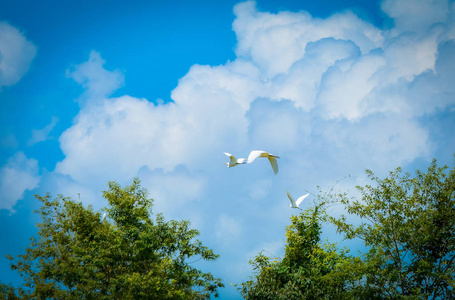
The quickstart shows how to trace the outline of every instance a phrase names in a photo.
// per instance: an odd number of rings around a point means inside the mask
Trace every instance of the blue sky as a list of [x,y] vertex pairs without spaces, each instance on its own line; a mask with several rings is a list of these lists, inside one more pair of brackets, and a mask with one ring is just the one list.
[[[252,273],[247,261],[263,249],[277,256],[283,251],[284,231],[293,212],[288,206],[286,189],[296,196],[308,192],[313,193],[303,205],[311,205],[318,187],[328,188],[347,175],[352,176],[336,184],[338,189],[355,193],[354,186],[367,183],[363,170],[371,169],[381,176],[399,165],[410,171],[426,167],[432,158],[453,166],[455,114],[455,6],[453,1],[436,0],[334,1],[128,1],[18,1],[0,0],[0,229],[0,256],[20,254],[36,231],[34,210],[38,204],[32,194],[58,193],[75,198],[79,192],[83,202],[100,209],[105,203],[100,194],[110,179],[127,185],[137,175],[155,200],[155,211],[164,213],[168,219],[188,219],[201,233],[201,239],[222,256],[216,263],[201,263],[201,267],[224,279],[226,286],[220,296],[225,299],[240,297],[229,282],[239,283]],[[245,158],[251,150],[265,150],[280,156],[278,174],[274,175],[267,161],[259,159],[248,165],[228,169],[222,164],[228,160],[223,151]],[[10,270],[8,261],[0,261],[0,281],[18,283],[21,278]],[[335,241],[340,239],[328,227],[326,235]],[[332,207],[332,214],[342,213],[340,207]]]

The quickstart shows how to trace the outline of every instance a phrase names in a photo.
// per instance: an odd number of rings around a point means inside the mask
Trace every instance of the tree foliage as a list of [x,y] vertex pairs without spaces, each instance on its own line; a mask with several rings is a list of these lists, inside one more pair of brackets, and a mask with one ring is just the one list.
[[[191,229],[188,221],[166,221],[160,213],[152,218],[152,200],[148,198],[146,189],[141,188],[139,180],[135,180],[131,185],[123,188],[114,182],[109,182],[107,191],[102,194],[109,204],[106,219],[101,217],[101,212],[95,212],[91,206],[85,207],[80,203],[60,195],[54,199],[47,195],[43,197],[36,196],[43,204],[37,212],[42,216],[42,222],[38,224],[39,229],[38,236],[31,239],[31,245],[26,249],[26,253],[18,256],[17,262],[10,256],[12,270],[17,270],[25,278],[24,289],[18,289],[18,295],[26,299],[205,299],[217,294],[218,288],[223,287],[221,280],[192,266],[188,259],[215,260],[218,256],[196,239],[199,233],[196,229]],[[10,292],[10,299],[14,299],[10,287],[2,286],[5,294]]]
[[426,173],[417,170],[415,178],[398,168],[383,179],[378,178],[370,170],[366,173],[375,184],[357,188],[362,194],[362,200],[350,199],[344,195],[341,199],[349,214],[360,217],[361,225],[350,224],[345,216],[338,219],[330,218],[340,232],[348,239],[361,238],[369,250],[363,257],[358,269],[358,280],[352,291],[353,295],[357,298],[373,297],[395,299],[402,298],[417,299],[455,299],[455,264],[455,169],[447,172],[448,166],[438,167],[434,159]]
[[286,242],[284,258],[271,258],[260,252],[250,263],[255,273],[251,279],[241,284],[240,291],[244,299],[341,299],[337,297],[344,291],[346,281],[342,273],[337,272],[337,268],[343,264],[350,264],[345,251],[338,252],[334,244],[326,243],[322,246],[320,242],[321,230],[321,224],[325,219],[324,215],[323,204],[303,211],[300,215],[291,217],[291,224],[286,229]]
[[[287,227],[286,234],[287,238],[284,257],[272,259],[260,253],[249,263],[253,266],[254,274],[251,279],[243,283],[239,289],[245,299],[455,299],[455,168],[449,171],[447,166],[439,167],[434,159],[426,172],[417,171],[414,177],[398,168],[390,173],[385,179],[378,178],[371,170],[366,172],[374,184],[356,188],[361,192],[361,199],[350,198],[347,194],[330,194],[320,196],[324,201],[300,214],[291,218],[291,225]],[[321,224],[327,221],[335,225],[337,229],[346,239],[362,239],[367,250],[357,256],[351,256],[348,252],[339,250],[332,244],[320,245]],[[337,218],[327,214],[323,207],[335,198],[349,215]]]

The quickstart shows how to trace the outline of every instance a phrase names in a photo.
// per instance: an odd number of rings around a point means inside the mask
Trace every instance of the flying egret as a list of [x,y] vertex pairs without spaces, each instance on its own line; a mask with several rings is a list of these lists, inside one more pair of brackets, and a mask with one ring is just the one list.
[[308,196],[309,196],[309,193],[302,196],[297,199],[297,201],[295,201],[291,194],[287,190],[287,195],[291,202],[292,203],[288,205],[292,208],[296,208],[300,209],[299,206],[302,201]]
[[104,221],[106,216],[106,212],[104,212],[102,219],[102,221]]
[[270,153],[260,150],[255,150],[250,152],[247,162],[249,163],[253,162],[256,158],[261,157],[267,157],[269,160],[273,169],[274,173],[277,174],[278,172],[278,166],[276,158],[280,158],[278,156],[270,154]]
[[242,158],[236,159],[236,157],[229,153],[223,153],[226,155],[230,158],[230,161],[224,164],[229,168],[236,166],[240,164],[246,164],[246,162],[247,162],[245,158]]

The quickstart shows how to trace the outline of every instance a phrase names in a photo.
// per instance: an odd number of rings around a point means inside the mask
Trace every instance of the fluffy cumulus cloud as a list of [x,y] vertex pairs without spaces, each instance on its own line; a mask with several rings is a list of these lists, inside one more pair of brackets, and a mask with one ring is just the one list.
[[358,46],[363,53],[367,53],[382,44],[383,38],[380,31],[373,26],[363,21],[350,12],[337,14],[325,19],[317,19],[305,12],[294,13],[288,12],[282,12],[275,14],[257,11],[253,0],[236,5],[234,12],[237,17],[233,24],[233,28],[237,35],[238,43],[235,53],[240,57],[247,57],[261,69],[264,76],[271,77],[281,73],[286,73],[292,65],[305,57],[305,49],[308,43],[327,38],[331,38],[352,41]]
[[40,177],[38,174],[38,160],[27,158],[22,152],[18,152],[8,160],[7,164],[0,169],[0,194],[2,197],[0,200],[0,209],[7,209],[11,211],[18,200],[22,199],[26,190],[32,190],[39,186]]
[[28,70],[31,62],[35,55],[37,50],[33,43],[27,40],[21,32],[16,28],[5,22],[0,22],[0,88],[3,86],[10,86],[16,84]]
[[[437,152],[438,144],[430,137],[436,128],[441,138],[454,140],[452,134],[435,123],[428,126],[424,118],[435,120],[440,112],[453,118],[455,101],[453,78],[455,78],[454,35],[455,6],[446,1],[420,0],[421,7],[412,1],[387,0],[382,3],[383,10],[394,20],[394,26],[386,31],[377,28],[350,12],[339,13],[325,19],[315,18],[305,12],[281,12],[274,14],[257,10],[254,2],[239,3],[234,9],[236,17],[233,28],[237,36],[236,59],[221,66],[194,65],[173,90],[170,103],[158,104],[131,96],[109,97],[112,92],[124,83],[120,72],[105,70],[101,56],[93,51],[88,61],[69,70],[69,75],[86,88],[85,99],[72,127],[65,131],[59,139],[65,158],[57,164],[55,172],[75,184],[95,191],[105,187],[107,179],[126,183],[136,176],[142,177],[144,186],[149,188],[156,205],[170,217],[189,218],[201,229],[203,237],[216,251],[230,253],[221,262],[228,266],[234,261],[247,263],[244,253],[250,253],[260,245],[277,245],[291,214],[285,192],[287,188],[295,194],[316,191],[316,185],[329,185],[349,174],[351,179],[343,185],[352,186],[363,180],[363,169],[370,168],[382,174],[391,169],[411,162],[418,158],[428,159]],[[258,159],[254,163],[229,169],[223,167],[225,150],[243,158],[253,149],[263,149],[279,155],[280,172],[275,177],[267,160]],[[226,267],[231,273],[246,271]]]

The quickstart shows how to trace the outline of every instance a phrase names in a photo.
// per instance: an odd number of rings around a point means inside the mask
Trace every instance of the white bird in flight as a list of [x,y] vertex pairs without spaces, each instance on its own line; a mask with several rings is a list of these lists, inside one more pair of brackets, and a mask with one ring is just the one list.
[[102,221],[104,221],[106,217],[106,212],[104,212],[102,219]]
[[249,154],[248,160],[247,162],[249,163],[253,162],[256,158],[261,157],[267,157],[269,160],[271,164],[273,170],[276,175],[278,172],[278,166],[276,158],[280,158],[278,156],[270,154],[270,153],[260,150],[254,150]]
[[299,206],[302,201],[308,196],[309,196],[309,193],[302,196],[297,199],[297,201],[295,201],[291,194],[287,190],[287,195],[291,202],[292,203],[288,205],[292,208],[296,208],[300,209]]
[[247,162],[245,158],[242,158],[236,159],[236,157],[229,153],[225,153],[227,152],[223,153],[228,156],[230,159],[230,161],[224,164],[229,168],[236,166],[240,164],[246,164]]

